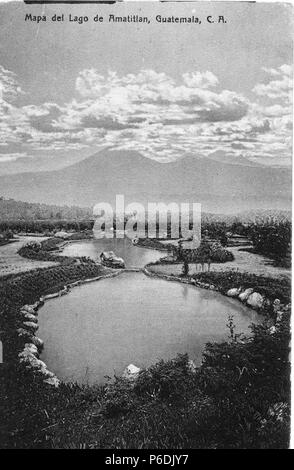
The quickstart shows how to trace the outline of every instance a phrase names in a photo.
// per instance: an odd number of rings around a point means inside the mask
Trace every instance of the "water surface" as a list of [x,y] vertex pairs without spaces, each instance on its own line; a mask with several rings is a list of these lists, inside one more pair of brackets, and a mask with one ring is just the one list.
[[47,302],[39,313],[40,336],[45,342],[45,349],[42,358],[53,372],[66,381],[77,381],[81,383],[104,383],[106,375],[121,374],[126,366],[132,363],[140,367],[146,367],[161,359],[173,358],[179,353],[187,353],[199,365],[205,343],[211,341],[220,341],[228,338],[228,331],[226,325],[229,315],[233,315],[238,332],[249,333],[248,327],[251,323],[260,321],[258,315],[239,302],[225,297],[218,293],[182,284],[147,277],[142,273],[124,273],[116,277],[75,288],[70,295]]
[[126,267],[143,267],[148,263],[155,261],[166,255],[166,253],[154,250],[138,247],[133,245],[130,239],[126,238],[122,239],[95,239],[93,240],[76,242],[68,244],[63,250],[62,255],[67,256],[87,256],[97,261],[102,251],[114,251],[116,255],[123,258],[126,264]]

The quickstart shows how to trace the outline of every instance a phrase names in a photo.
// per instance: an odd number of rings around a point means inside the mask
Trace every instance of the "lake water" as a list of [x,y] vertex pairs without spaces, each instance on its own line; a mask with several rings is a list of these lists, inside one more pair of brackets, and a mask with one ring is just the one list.
[[166,255],[167,253],[139,247],[133,245],[130,239],[125,238],[123,239],[97,239],[86,241],[76,242],[68,244],[63,250],[62,255],[67,256],[86,256],[96,260],[98,259],[102,251],[114,251],[116,255],[123,258],[126,264],[126,267],[143,267],[147,264],[155,261]]
[[226,325],[229,315],[233,315],[238,332],[249,333],[248,326],[253,322],[260,322],[260,316],[235,300],[227,298],[218,293],[182,284],[147,277],[142,273],[121,273],[118,277],[105,279],[73,289],[71,294],[48,302],[39,312],[39,335],[46,342],[42,358],[56,375],[66,381],[76,381],[80,383],[104,383],[106,376],[120,375],[131,362],[139,367],[148,366],[161,359],[173,358],[179,353],[187,353],[197,364],[201,364],[201,357],[205,342],[227,340],[228,332]]

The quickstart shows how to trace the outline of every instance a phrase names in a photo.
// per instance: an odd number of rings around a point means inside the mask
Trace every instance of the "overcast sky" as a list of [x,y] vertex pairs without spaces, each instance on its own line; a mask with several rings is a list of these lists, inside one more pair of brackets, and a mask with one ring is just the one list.
[[[220,159],[237,163],[288,166],[291,161],[291,86],[292,72],[291,7],[279,4],[154,4],[118,4],[114,6],[50,7],[6,3],[0,5],[0,174],[21,171],[53,169],[72,163],[103,148],[136,150],[145,156],[165,162],[191,155],[196,157]],[[137,14],[150,17],[152,24],[98,24],[90,21],[83,25],[72,23],[24,23],[25,12],[51,14],[71,12],[92,17],[97,13],[107,18],[109,13],[117,15]],[[158,14],[165,16],[200,16],[202,25],[157,24],[154,17]],[[205,20],[208,15],[225,15],[228,24],[208,25]]]

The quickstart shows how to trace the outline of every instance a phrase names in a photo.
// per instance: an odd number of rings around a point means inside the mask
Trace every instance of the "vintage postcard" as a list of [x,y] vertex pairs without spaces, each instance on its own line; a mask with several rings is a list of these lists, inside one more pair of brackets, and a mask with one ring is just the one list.
[[194,449],[290,449],[290,363],[291,269],[293,9],[291,3],[217,2],[160,2],[36,1],[0,1],[0,449],[100,449],[104,464],[135,466],[192,464]]

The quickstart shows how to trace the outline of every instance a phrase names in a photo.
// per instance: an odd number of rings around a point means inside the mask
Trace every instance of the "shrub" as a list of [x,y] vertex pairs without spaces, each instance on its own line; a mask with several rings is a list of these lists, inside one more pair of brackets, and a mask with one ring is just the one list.
[[288,303],[291,299],[290,295],[291,291],[290,282],[289,278],[277,278],[273,279],[268,277],[235,271],[228,271],[220,272],[213,271],[209,272],[204,272],[192,275],[192,277],[196,280],[216,286],[221,292],[226,293],[231,287],[242,288],[254,288],[254,291],[258,292],[271,300],[280,299],[282,303]]
[[291,237],[292,228],[291,227],[291,222],[287,221],[282,222],[257,224],[257,223],[251,225],[249,229],[250,237],[256,252],[264,254],[277,260],[285,258],[290,253]]

